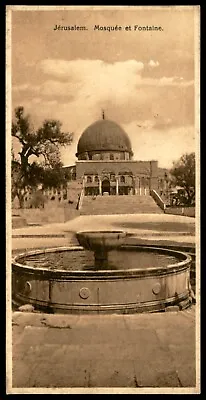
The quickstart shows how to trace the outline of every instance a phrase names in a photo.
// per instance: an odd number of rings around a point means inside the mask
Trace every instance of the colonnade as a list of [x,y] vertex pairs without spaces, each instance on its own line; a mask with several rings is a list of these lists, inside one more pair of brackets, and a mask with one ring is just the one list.
[[[144,195],[149,194],[150,188],[150,178],[146,177],[133,176],[129,175],[119,175],[114,175],[112,181],[109,176],[103,175],[104,176],[98,175],[83,175],[83,186],[84,192],[87,192],[89,188],[96,190],[98,187],[98,194],[103,196],[104,191],[109,191],[109,194],[117,195],[121,194]],[[125,179],[128,176],[133,179],[128,183]],[[121,182],[121,177],[124,177],[123,181]],[[145,179],[143,184],[142,179]],[[108,190],[105,190],[105,187],[108,188]],[[110,188],[111,190],[112,193],[110,193]],[[90,178],[88,181],[88,177]]]

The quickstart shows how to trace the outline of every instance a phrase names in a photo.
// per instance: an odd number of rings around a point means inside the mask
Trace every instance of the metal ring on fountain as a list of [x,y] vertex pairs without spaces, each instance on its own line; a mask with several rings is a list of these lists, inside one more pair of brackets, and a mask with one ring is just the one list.
[[[190,302],[189,298],[191,257],[184,252],[155,247],[133,245],[120,245],[126,234],[121,236],[119,232],[104,232],[104,236],[113,236],[114,243],[112,247],[108,237],[103,239],[108,241],[107,251],[120,246],[119,250],[124,258],[124,251],[134,253],[137,260],[137,268],[111,270],[105,267],[105,260],[102,268],[83,271],[77,270],[73,271],[53,270],[44,267],[40,268],[24,265],[21,262],[25,257],[58,253],[70,252],[77,257],[85,250],[79,246],[32,251],[16,256],[12,264],[12,281],[13,301],[18,305],[29,303],[38,309],[49,312],[74,313],[126,313],[163,311],[169,306],[177,305],[180,309],[189,306]],[[154,253],[167,256],[174,256],[178,262],[162,267],[138,268],[138,255],[139,251]],[[96,246],[93,241],[95,235],[86,232],[80,234],[87,237],[87,245],[94,250],[102,240],[96,236]]]

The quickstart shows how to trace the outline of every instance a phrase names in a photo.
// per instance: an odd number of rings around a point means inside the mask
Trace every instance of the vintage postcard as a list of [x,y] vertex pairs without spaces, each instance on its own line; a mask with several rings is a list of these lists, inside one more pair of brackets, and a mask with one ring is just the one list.
[[201,393],[200,378],[200,101],[200,6],[22,6],[6,6],[6,77],[7,241],[7,357],[6,386],[7,394],[78,394],[146,394],[153,393],[190,394]]

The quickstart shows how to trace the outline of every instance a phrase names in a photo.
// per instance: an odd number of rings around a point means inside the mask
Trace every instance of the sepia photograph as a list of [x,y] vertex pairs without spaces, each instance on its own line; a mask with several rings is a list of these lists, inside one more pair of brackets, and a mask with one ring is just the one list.
[[6,7],[6,259],[6,394],[200,394],[200,91],[200,6],[10,6]]

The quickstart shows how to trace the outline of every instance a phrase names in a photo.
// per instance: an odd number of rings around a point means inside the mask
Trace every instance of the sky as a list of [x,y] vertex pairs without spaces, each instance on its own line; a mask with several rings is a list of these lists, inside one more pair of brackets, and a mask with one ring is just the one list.
[[[160,167],[169,168],[183,153],[195,151],[195,139],[197,135],[197,124],[195,124],[195,87],[197,86],[195,70],[195,46],[197,42],[195,23],[196,7],[142,7],[88,7],[84,9],[77,7],[64,9],[63,5],[59,10],[46,10],[40,7],[35,10],[19,10],[14,7],[12,13],[11,33],[12,113],[17,106],[24,106],[26,114],[30,114],[34,127],[39,127],[45,119],[59,119],[62,123],[62,131],[74,133],[73,143],[61,152],[63,165],[75,164],[76,159],[75,154],[78,141],[83,131],[91,124],[101,118],[102,109],[105,113],[105,118],[119,123],[129,135],[132,145],[135,160],[158,160]],[[87,30],[53,30],[57,26],[84,26]],[[160,26],[162,30],[134,30],[135,25],[141,28],[145,26]],[[97,25],[104,27],[122,27],[114,31],[93,29]]]

